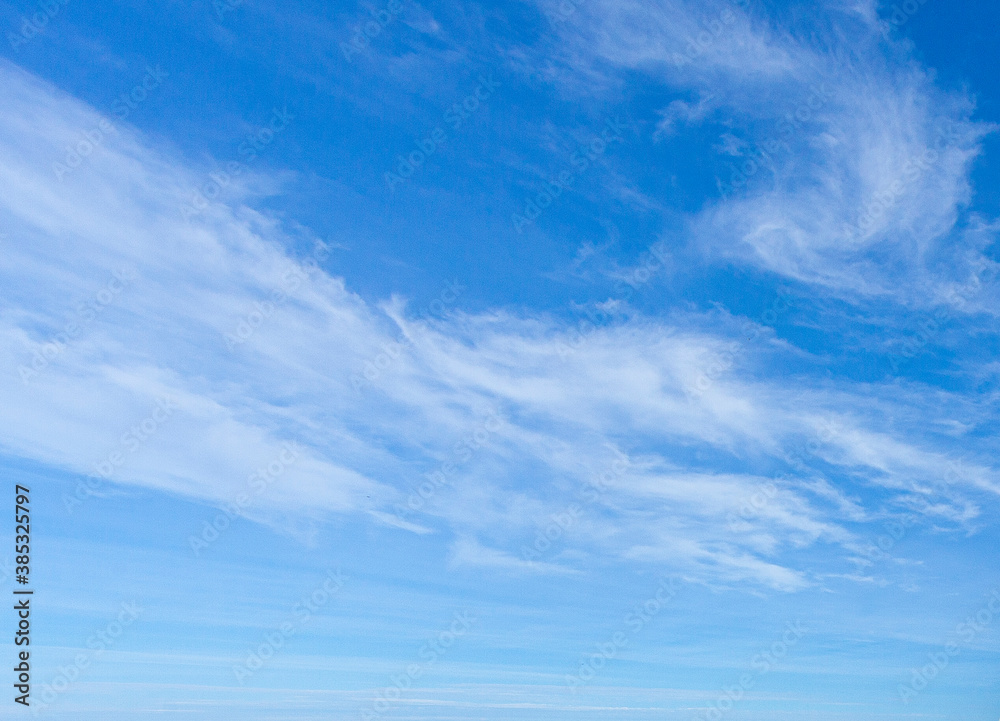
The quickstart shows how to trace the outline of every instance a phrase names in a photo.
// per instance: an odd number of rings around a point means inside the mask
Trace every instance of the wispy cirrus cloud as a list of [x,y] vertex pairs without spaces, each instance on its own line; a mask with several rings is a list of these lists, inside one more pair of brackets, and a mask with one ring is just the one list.
[[570,87],[570,68],[584,67],[613,79],[635,70],[663,88],[701,101],[673,100],[662,110],[656,136],[676,134],[711,117],[721,123],[720,133],[730,136],[735,161],[719,163],[718,179],[728,195],[689,217],[692,239],[712,256],[752,265],[851,299],[885,297],[910,307],[939,302],[947,285],[962,280],[982,259],[983,244],[957,232],[956,223],[971,199],[970,170],[985,136],[997,128],[971,119],[975,104],[970,95],[938,88],[932,74],[907,58],[912,48],[892,37],[872,2],[826,6],[779,33],[769,10],[754,3],[588,3],[557,29]]
[[[301,269],[317,239],[254,209],[253,181],[235,190],[232,205],[213,205],[197,218],[184,218],[177,208],[201,175],[125,126],[92,156],[87,167],[58,183],[47,165],[63,143],[99,119],[93,110],[10,65],[0,67],[12,104],[0,118],[0,172],[8,189],[0,210],[9,233],[2,271],[10,308],[0,322],[6,376],[0,383],[10,408],[3,427],[6,451],[87,475],[158,397],[175,398],[176,417],[121,465],[116,482],[167,491],[218,504],[232,501],[257,465],[268,463],[289,439],[303,444],[303,456],[247,515],[276,525],[285,512],[316,519],[331,513],[356,513],[416,534],[445,531],[454,565],[564,574],[607,555],[637,563],[672,563],[694,577],[796,590],[817,581],[793,551],[822,542],[850,551],[858,540],[848,525],[862,489],[877,485],[896,494],[878,513],[915,506],[958,525],[971,521],[969,499],[996,495],[996,473],[987,462],[971,463],[968,480],[942,491],[914,486],[915,479],[929,483],[947,467],[946,443],[915,420],[929,408],[918,394],[898,399],[895,389],[843,383],[835,389],[772,371],[795,353],[770,338],[743,365],[725,372],[696,400],[687,392],[707,365],[733,341],[735,330],[715,314],[673,313],[652,319],[623,306],[619,317],[596,328],[575,354],[561,354],[573,332],[567,323],[526,309],[466,313],[456,310],[418,321],[398,298],[373,306],[351,292],[344,278]],[[518,555],[521,545],[612,457],[608,445],[635,459],[629,471],[590,507],[550,560],[527,563]],[[30,384],[16,373],[66,320],[75,299],[92,293],[123,265],[138,276],[127,292]],[[844,430],[813,456],[814,467],[785,483],[781,497],[737,533],[724,520],[769,474],[783,470],[788,452],[830,411],[839,412]],[[403,520],[391,512],[495,408],[506,419],[487,448],[470,459],[454,483],[434,495],[417,516]],[[279,287],[287,297],[244,343],[234,346],[224,340],[240,320]],[[410,342],[373,385],[360,391],[349,382],[364,364],[402,336]],[[885,408],[913,419],[887,432],[867,409],[874,395]],[[803,247],[801,264],[836,268],[815,244]],[[787,53],[767,64],[767,77],[784,73]],[[838,493],[816,481],[828,474],[843,483]],[[766,205],[756,196],[742,202],[759,214]],[[287,274],[298,269],[303,280],[290,288]],[[787,269],[787,275],[832,284]]]

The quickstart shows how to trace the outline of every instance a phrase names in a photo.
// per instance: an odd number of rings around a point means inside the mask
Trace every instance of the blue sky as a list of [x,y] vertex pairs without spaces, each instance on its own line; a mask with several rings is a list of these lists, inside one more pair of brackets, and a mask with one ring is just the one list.
[[[710,720],[996,719],[1000,715],[998,525],[998,164],[997,10],[985,3],[529,1],[498,4],[164,2],[0,2],[0,242],[1,464],[7,480],[33,489],[34,713],[51,719],[655,719]],[[12,587],[12,555],[2,551],[0,575]]]

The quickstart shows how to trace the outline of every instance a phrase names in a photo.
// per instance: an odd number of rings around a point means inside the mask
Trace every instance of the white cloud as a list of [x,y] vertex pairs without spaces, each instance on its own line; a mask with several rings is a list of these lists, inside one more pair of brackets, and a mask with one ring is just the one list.
[[913,48],[886,35],[873,2],[821,5],[802,28],[775,28],[762,8],[733,3],[589,2],[568,22],[560,25],[561,53],[567,67],[606,74],[610,85],[619,73],[639,71],[664,89],[704,98],[697,106],[675,99],[663,111],[653,139],[672,133],[683,139],[686,120],[700,120],[709,110],[733,129],[723,132],[715,146],[736,157],[720,179],[727,195],[690,218],[691,234],[716,257],[747,263],[852,299],[882,296],[913,307],[940,303],[948,284],[962,281],[981,259],[982,245],[955,231],[956,223],[971,199],[970,170],[984,136],[996,127],[970,121],[975,105],[970,96],[937,88],[933,76],[908,57]]
[[563,574],[572,574],[576,572],[572,569],[548,562],[523,560],[503,551],[485,547],[473,538],[458,538],[452,545],[450,561],[453,566],[478,567],[503,570],[520,573]]
[[[179,207],[203,179],[123,125],[62,181],[51,169],[65,145],[101,120],[94,111],[6,63],[0,73],[11,100],[0,114],[0,178],[9,190],[0,201],[0,217],[10,233],[0,271],[11,309],[0,318],[0,353],[7,372],[0,380],[7,411],[0,419],[5,451],[84,475],[118,452],[115,481],[222,503],[245,491],[250,475],[275,463],[282,467],[266,496],[277,514],[366,513],[376,521],[425,536],[438,521],[453,532],[452,563],[524,571],[569,572],[595,554],[678,566],[694,573],[794,590],[810,583],[804,572],[787,566],[786,550],[826,540],[850,548],[856,541],[840,524],[859,515],[857,503],[811,473],[785,482],[782,496],[734,532],[724,518],[759,487],[764,471],[784,463],[785,449],[833,408],[844,416],[845,430],[814,457],[839,470],[896,489],[902,498],[929,497],[902,479],[931,479],[946,467],[946,458],[915,421],[891,434],[862,412],[876,392],[887,406],[921,410],[916,399],[893,400],[886,389],[814,390],[792,403],[794,379],[750,380],[781,351],[765,346],[759,359],[721,374],[699,399],[686,392],[733,338],[714,316],[680,315],[658,320],[631,315],[577,339],[565,324],[546,317],[499,311],[415,321],[398,298],[372,308],[326,272],[308,269],[290,248],[314,243],[304,230],[297,236],[236,197],[186,221]],[[616,449],[632,458],[632,467],[595,500],[549,558],[528,562],[515,555],[522,544],[579,495],[587,480],[614,462]],[[968,480],[934,497],[927,511],[963,523],[968,494],[997,492],[993,469],[970,462]],[[389,514],[431,472],[449,463],[455,469],[413,519]],[[177,410],[136,446],[124,436],[150,416],[162,398],[171,398]],[[121,268],[132,269],[134,278],[115,292],[105,292]],[[359,391],[352,382],[371,362],[379,372]],[[31,366],[36,351],[43,359],[25,384],[16,369]],[[291,441],[303,448],[293,462],[279,461]],[[78,327],[61,346],[52,344],[70,321]],[[495,430],[480,428],[494,411],[504,419]],[[251,331],[241,343],[228,342],[243,322]],[[761,468],[756,472],[712,469],[712,464]],[[276,524],[278,516],[256,510],[253,517]]]

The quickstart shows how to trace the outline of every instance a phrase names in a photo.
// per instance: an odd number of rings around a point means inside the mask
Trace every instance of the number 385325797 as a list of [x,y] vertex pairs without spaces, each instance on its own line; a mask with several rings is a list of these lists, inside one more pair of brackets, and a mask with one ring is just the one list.
[[16,529],[15,550],[18,555],[15,559],[17,564],[16,574],[29,574],[29,538],[30,530],[28,505],[30,489],[17,485],[15,490],[17,494],[15,499],[16,503],[15,511]]

